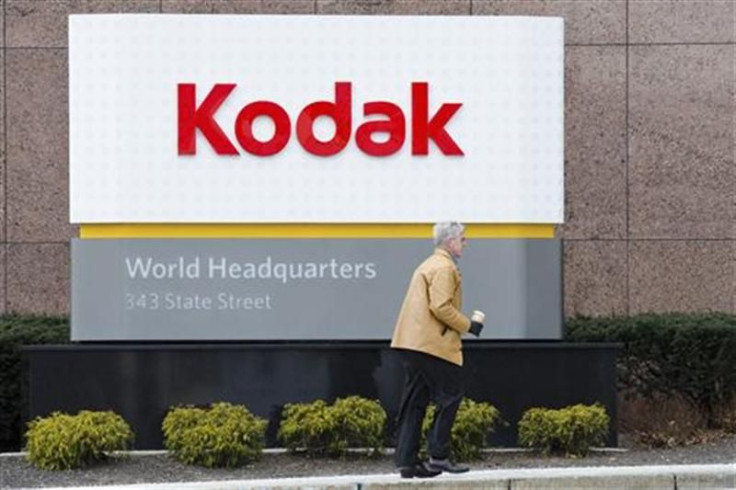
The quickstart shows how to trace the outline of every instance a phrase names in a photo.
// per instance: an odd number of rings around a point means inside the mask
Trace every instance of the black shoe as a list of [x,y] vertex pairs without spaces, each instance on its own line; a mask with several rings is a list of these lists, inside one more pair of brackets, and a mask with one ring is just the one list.
[[427,463],[428,468],[436,471],[440,471],[450,473],[462,473],[467,472],[471,469],[467,466],[463,465],[459,465],[450,461],[449,459],[437,459],[431,458]]
[[431,478],[438,475],[443,471],[433,469],[429,467],[428,463],[424,462],[419,462],[412,466],[404,467],[399,467],[400,474],[402,478]]

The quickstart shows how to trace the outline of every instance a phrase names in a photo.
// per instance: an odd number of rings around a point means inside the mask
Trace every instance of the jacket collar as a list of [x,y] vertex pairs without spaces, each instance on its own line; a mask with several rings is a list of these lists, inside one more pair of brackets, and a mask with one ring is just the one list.
[[454,263],[457,264],[457,260],[446,250],[440,247],[436,247],[434,251],[434,254],[439,255],[445,257],[449,259]]

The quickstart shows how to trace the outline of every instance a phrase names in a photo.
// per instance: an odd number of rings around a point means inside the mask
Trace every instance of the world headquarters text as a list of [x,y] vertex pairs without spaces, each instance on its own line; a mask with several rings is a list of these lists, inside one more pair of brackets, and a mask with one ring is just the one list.
[[305,261],[276,261],[269,255],[261,260],[255,261],[236,261],[226,257],[208,257],[204,261],[198,256],[187,258],[181,256],[167,260],[154,259],[154,257],[125,257],[125,268],[129,279],[156,280],[236,279],[245,280],[273,280],[285,283],[296,280],[317,280],[321,279],[348,280],[371,280],[377,277],[377,265],[373,262],[345,262],[330,258],[319,262]]

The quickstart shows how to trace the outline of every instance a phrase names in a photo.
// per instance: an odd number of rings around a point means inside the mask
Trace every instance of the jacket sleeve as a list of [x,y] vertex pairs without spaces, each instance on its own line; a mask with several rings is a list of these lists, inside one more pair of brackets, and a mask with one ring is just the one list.
[[448,327],[460,333],[464,333],[468,331],[470,327],[470,320],[459,311],[452,303],[457,285],[454,271],[450,267],[437,270],[433,276],[429,280],[428,290],[429,302],[429,308],[432,314],[441,322]]

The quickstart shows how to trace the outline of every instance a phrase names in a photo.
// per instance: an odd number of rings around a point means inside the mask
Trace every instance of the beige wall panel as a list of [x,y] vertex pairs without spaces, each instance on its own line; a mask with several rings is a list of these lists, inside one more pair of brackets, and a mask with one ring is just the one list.
[[25,244],[9,244],[7,251],[7,312],[16,312],[46,314],[69,314],[69,289],[70,279],[69,256],[69,245],[64,243],[40,244]]
[[719,238],[734,237],[736,214],[734,202],[736,175],[734,156],[734,120],[736,108],[734,62],[736,58],[736,45],[680,45],[674,46],[635,46],[630,49],[629,101],[630,189],[630,237],[635,238]]
[[625,315],[627,310],[626,286],[627,282],[627,242],[623,240],[619,241],[577,241],[565,240],[563,244],[564,290],[564,313],[566,318],[581,315],[590,316],[607,315]]
[[442,15],[470,15],[471,0],[317,0],[317,14],[378,14],[387,15],[400,14],[407,15],[411,14]]
[[163,0],[161,10],[165,13],[191,13],[206,14],[211,13],[226,14],[314,14],[314,0]]
[[5,8],[6,0],[0,0],[0,47],[5,47],[5,24],[4,20],[5,16]]
[[631,313],[653,312],[657,313],[695,311],[733,311],[735,269],[733,248],[735,243],[730,240],[680,240],[676,241],[660,240],[631,241],[630,250],[630,305]]
[[2,244],[0,247],[0,314],[6,313],[6,280],[6,266],[5,268],[7,251],[6,248],[6,244]]
[[473,15],[535,15],[564,17],[565,21],[565,44],[602,44],[625,43],[626,39],[626,2],[622,0],[522,0],[474,0],[472,5]]
[[[6,101],[6,92],[4,84],[0,84],[0,242],[6,241],[6,215],[5,211],[6,195],[6,188],[5,184],[6,172],[5,173],[6,165],[5,140],[6,136],[5,113],[4,109]],[[0,49],[0,79],[3,79],[5,67],[5,51]]]
[[68,46],[67,27],[67,17],[71,14],[96,13],[156,13],[160,11],[160,0],[6,0],[6,12],[7,46],[12,47],[64,47]]
[[632,0],[629,4],[629,43],[723,43],[736,41],[736,2],[732,0]]
[[562,238],[590,238],[625,239],[626,235],[626,54],[624,46],[600,47],[596,46],[573,46],[566,49],[565,72],[565,223],[560,229]]
[[7,89],[6,97],[7,111],[7,241],[64,241],[76,234],[75,227],[68,224],[68,110],[67,51],[62,49],[45,50],[31,49],[15,49],[6,51]]

